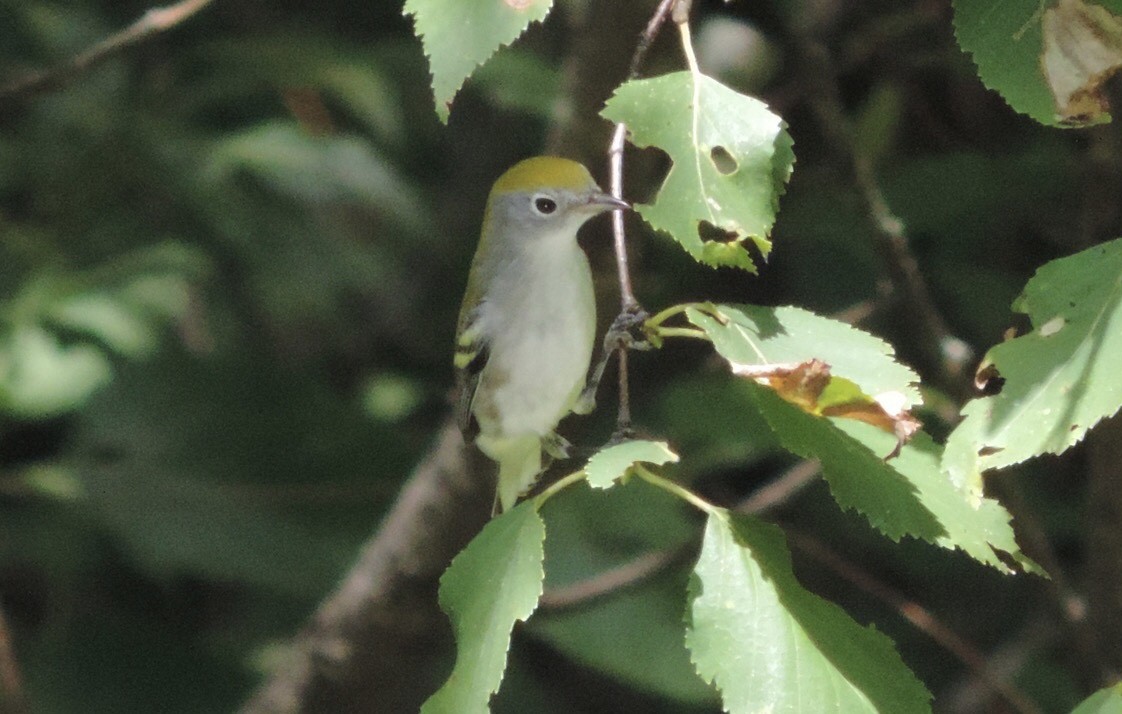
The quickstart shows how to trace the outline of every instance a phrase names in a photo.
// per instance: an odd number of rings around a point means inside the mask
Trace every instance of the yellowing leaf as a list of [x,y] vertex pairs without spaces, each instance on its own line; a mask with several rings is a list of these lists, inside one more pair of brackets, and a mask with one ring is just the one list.
[[1043,43],[1041,62],[1044,74],[1055,101],[1058,120],[1067,125],[1083,125],[1101,121],[1109,117],[1109,99],[1104,91],[1106,82],[1122,67],[1122,20],[1104,8],[1077,0],[1059,0],[1058,4],[1044,12],[1042,21]]
[[897,445],[885,458],[897,457],[901,448],[921,426],[920,422],[905,409],[907,398],[901,392],[888,392],[874,396],[866,395],[855,382],[845,378],[832,376],[828,364],[818,359],[812,359],[799,363],[775,364],[749,364],[730,363],[734,374],[747,377],[773,390],[783,399],[816,416],[847,418],[864,422],[896,436]]

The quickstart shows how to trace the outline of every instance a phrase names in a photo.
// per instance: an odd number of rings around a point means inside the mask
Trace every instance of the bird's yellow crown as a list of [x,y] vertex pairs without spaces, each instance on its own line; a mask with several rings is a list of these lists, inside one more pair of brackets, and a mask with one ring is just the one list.
[[511,167],[494,184],[492,192],[496,194],[531,190],[547,187],[574,190],[585,189],[595,184],[586,167],[576,161],[550,156],[540,156],[524,160]]

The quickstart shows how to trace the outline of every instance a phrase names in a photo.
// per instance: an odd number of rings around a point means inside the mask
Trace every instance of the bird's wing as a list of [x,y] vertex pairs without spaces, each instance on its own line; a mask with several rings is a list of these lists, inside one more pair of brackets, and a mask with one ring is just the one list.
[[481,328],[479,318],[480,310],[476,308],[465,312],[461,319],[456,341],[454,364],[456,371],[459,394],[457,401],[457,421],[466,441],[471,441],[478,434],[479,428],[478,422],[471,411],[481,374],[489,358],[489,344]]

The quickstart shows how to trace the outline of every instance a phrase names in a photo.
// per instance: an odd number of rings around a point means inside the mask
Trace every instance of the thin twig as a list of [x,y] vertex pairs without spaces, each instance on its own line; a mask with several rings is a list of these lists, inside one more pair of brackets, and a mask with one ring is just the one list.
[[590,578],[565,586],[550,589],[545,592],[539,602],[539,608],[547,610],[568,609],[584,605],[646,581],[665,570],[682,559],[696,548],[696,544],[690,543],[677,548],[650,551],[620,565],[601,572]]
[[917,340],[931,368],[937,370],[943,387],[964,397],[969,387],[963,371],[974,356],[969,345],[955,335],[937,307],[911,248],[904,222],[892,211],[877,180],[872,163],[857,147],[852,124],[843,110],[837,76],[828,49],[815,38],[803,34],[800,38],[801,54],[807,62],[810,86],[807,92],[807,99],[827,142],[844,161],[863,202],[873,230],[872,234],[886,267],[893,289],[912,319],[919,325]]
[[210,4],[214,0],[185,0],[167,7],[150,9],[131,25],[99,42],[60,65],[50,69],[30,73],[0,88],[0,105],[29,97],[39,93],[60,87],[77,76],[130,47],[180,24]]
[[[540,601],[540,607],[547,609],[569,609],[581,606],[643,583],[678,563],[697,550],[698,540],[692,540],[677,547],[650,551],[622,564],[566,586],[546,590]],[[808,484],[820,471],[820,463],[816,460],[805,460],[798,463],[772,482],[754,492],[749,497],[729,509],[737,513],[755,515],[779,506]]]
[[978,648],[944,624],[922,605],[907,598],[903,594],[846,559],[821,541],[813,537],[788,530],[788,539],[802,551],[860,590],[893,608],[900,617],[925,634],[967,666],[978,680],[1005,699],[1020,714],[1039,714],[1039,707],[1009,682],[995,674],[988,665],[986,658]]
[[738,513],[752,515],[761,513],[785,502],[808,485],[820,473],[821,465],[817,459],[808,459],[797,463],[773,481],[758,489],[731,509]]
[[[613,243],[619,281],[621,310],[609,331],[605,344],[605,351],[595,375],[595,381],[589,384],[593,396],[605,363],[613,350],[617,354],[619,379],[619,403],[616,432],[617,436],[629,434],[631,429],[627,352],[634,342],[622,338],[632,328],[643,321],[647,315],[634,295],[630,274],[622,209],[612,212]],[[627,80],[637,77],[643,60],[670,12],[680,0],[662,0],[641,34],[630,62]],[[627,128],[621,121],[615,127],[608,151],[610,192],[615,198],[623,199],[623,159]]]
[[21,673],[16,659],[6,618],[2,609],[0,609],[0,712],[7,714],[23,714],[30,711],[23,689]]

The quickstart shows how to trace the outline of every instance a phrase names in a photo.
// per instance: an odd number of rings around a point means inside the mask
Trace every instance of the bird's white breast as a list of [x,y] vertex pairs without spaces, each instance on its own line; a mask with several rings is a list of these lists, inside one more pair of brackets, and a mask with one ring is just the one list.
[[483,317],[491,351],[480,387],[490,408],[476,411],[483,432],[499,436],[512,436],[520,434],[548,435],[569,410],[584,384],[592,353],[595,329],[595,306],[591,274],[586,256],[570,235],[564,240],[543,240],[516,258],[507,274],[511,276],[488,300]]

